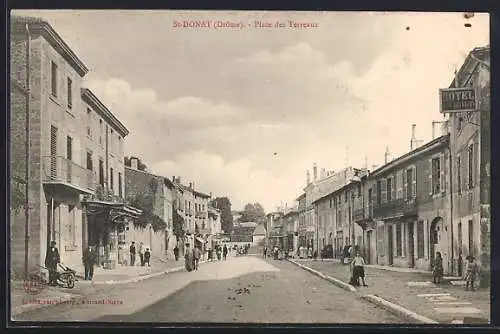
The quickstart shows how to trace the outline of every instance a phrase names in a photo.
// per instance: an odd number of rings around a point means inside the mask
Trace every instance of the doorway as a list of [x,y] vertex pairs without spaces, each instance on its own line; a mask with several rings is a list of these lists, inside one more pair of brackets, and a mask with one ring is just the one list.
[[444,273],[447,274],[449,261],[448,256],[448,239],[447,230],[445,226],[441,217],[436,217],[432,222],[430,228],[430,235],[429,239],[430,243],[430,269],[432,270],[434,264],[436,253],[440,251],[443,261],[443,265]]
[[388,230],[387,234],[388,240],[388,264],[392,266],[393,264],[393,227],[392,225],[388,225]]
[[366,259],[368,264],[372,264],[371,257],[371,247],[372,231],[367,231],[367,240],[366,255],[367,253]]
[[414,222],[409,222],[408,225],[408,236],[409,240],[408,247],[409,267],[414,269],[415,265],[414,242]]

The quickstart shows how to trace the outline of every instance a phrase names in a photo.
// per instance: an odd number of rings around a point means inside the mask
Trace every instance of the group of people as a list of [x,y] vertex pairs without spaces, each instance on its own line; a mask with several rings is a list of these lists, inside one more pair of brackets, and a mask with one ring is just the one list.
[[[466,290],[475,290],[474,286],[475,282],[478,278],[480,273],[480,265],[477,261],[474,256],[470,255],[466,257],[467,262],[465,271],[464,272],[463,277],[466,283]],[[443,268],[443,259],[441,253],[437,251],[436,256],[434,261],[433,272],[433,284],[440,284],[443,278],[444,269]]]
[[133,240],[129,249],[130,255],[130,266],[135,266],[136,255],[138,252],[140,259],[140,265],[143,266],[151,266],[150,262],[151,258],[151,252],[149,248],[144,246],[143,242],[139,243],[138,249],[136,249],[135,243]]
[[197,271],[199,266],[199,262],[201,258],[201,250],[197,247],[190,248],[190,244],[186,244],[185,253],[184,255],[185,259],[185,266],[186,270],[190,272],[194,270],[196,270]]
[[[51,241],[50,246],[46,251],[45,264],[49,274],[48,283],[51,286],[58,286],[58,276],[59,278],[58,270],[58,266],[61,262],[60,254],[55,241]],[[94,272],[94,267],[97,262],[97,258],[96,253],[93,247],[89,246],[83,250],[82,262],[84,266],[84,280],[92,280]]]

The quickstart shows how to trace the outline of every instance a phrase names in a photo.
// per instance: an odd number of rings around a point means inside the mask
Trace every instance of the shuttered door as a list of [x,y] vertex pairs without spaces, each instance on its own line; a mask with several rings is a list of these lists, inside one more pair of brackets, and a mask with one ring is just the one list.
[[67,157],[66,157],[68,161],[67,162],[67,181],[70,183],[72,183],[72,162],[71,164],[72,158],[72,138],[68,136],[67,139]]
[[53,126],[51,126],[51,130],[50,151],[50,175],[51,179],[56,179],[57,173],[57,157],[56,159],[57,153],[57,128]]
[[412,170],[412,189],[411,198],[414,199],[416,198],[417,186],[417,180],[416,167],[413,167]]

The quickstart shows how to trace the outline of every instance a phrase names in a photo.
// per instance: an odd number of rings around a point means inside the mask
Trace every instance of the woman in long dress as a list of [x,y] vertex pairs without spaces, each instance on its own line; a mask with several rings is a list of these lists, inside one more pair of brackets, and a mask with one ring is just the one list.
[[185,253],[184,258],[185,256],[185,266],[186,270],[190,272],[191,271],[193,270],[193,254],[192,250],[189,246],[191,245],[187,244],[186,243]]

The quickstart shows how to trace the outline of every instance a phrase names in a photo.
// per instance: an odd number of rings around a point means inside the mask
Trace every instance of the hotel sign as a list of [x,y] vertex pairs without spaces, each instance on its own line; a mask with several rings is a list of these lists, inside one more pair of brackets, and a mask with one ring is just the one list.
[[478,102],[478,96],[477,92],[474,87],[466,87],[462,88],[455,88],[441,89],[439,90],[440,98],[440,113],[450,113],[469,112],[477,110]]

